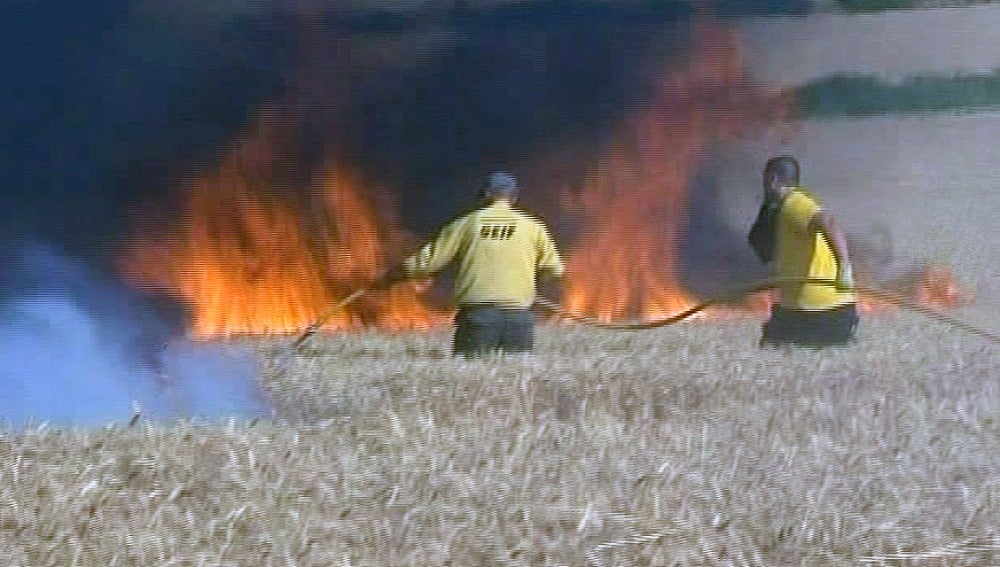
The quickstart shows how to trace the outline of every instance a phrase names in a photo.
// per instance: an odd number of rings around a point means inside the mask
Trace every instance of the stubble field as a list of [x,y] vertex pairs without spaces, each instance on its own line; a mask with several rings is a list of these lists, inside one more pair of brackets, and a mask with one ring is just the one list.
[[986,565],[1000,563],[1000,391],[998,346],[904,312],[865,320],[858,343],[840,350],[758,350],[756,319],[690,323],[649,332],[615,332],[556,325],[540,326],[537,354],[467,361],[448,357],[448,331],[395,335],[374,333],[321,337],[292,361],[275,356],[288,341],[234,341],[231,348],[256,350],[264,366],[264,386],[276,409],[274,420],[119,425],[72,430],[38,426],[0,434],[0,565],[571,565]]

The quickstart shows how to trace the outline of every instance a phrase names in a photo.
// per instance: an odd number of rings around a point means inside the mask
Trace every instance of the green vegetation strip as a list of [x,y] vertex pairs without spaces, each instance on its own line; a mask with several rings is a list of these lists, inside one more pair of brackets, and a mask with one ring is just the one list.
[[906,78],[900,81],[889,81],[870,75],[848,74],[837,74],[814,81],[794,90],[800,113],[807,117],[846,116],[862,116],[895,113],[955,111],[976,111],[1000,107],[1000,68],[989,73],[951,76],[937,75],[920,75]]

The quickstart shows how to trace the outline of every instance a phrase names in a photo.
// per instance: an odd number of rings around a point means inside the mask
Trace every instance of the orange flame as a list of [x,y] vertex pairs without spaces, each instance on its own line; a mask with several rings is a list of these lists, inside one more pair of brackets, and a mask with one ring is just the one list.
[[[291,196],[278,193],[285,181],[279,169],[283,156],[274,150],[285,140],[278,116],[265,114],[253,133],[232,148],[215,173],[195,177],[187,184],[183,220],[175,231],[161,238],[137,238],[130,243],[122,267],[128,278],[139,285],[168,290],[191,306],[193,318],[191,333],[198,338],[239,334],[295,333],[313,322],[323,310],[355,289],[371,282],[385,265],[390,251],[397,251],[406,239],[390,219],[379,221],[363,179],[342,167],[330,166],[312,183],[317,197],[307,210]],[[344,329],[372,323],[390,329],[427,327],[438,317],[420,304],[411,286],[401,286],[370,300],[358,302],[331,318],[324,328]]]
[[581,191],[566,200],[569,209],[583,217],[586,228],[568,261],[569,275],[564,298],[570,311],[590,314],[606,321],[625,317],[658,318],[690,307],[695,301],[678,283],[678,259],[687,216],[688,190],[694,172],[713,141],[732,138],[753,127],[777,122],[785,113],[785,101],[759,93],[744,77],[738,38],[733,32],[703,25],[695,33],[698,42],[687,66],[666,74],[657,99],[635,112],[626,125],[617,131],[605,155],[587,176]]
[[[128,242],[121,267],[131,282],[171,293],[192,307],[192,335],[202,338],[243,334],[293,333],[302,330],[331,305],[371,281],[412,242],[392,217],[390,204],[374,198],[384,193],[342,163],[331,163],[309,178],[310,193],[287,190],[301,178],[296,168],[294,118],[272,109],[261,112],[261,119],[223,156],[216,172],[197,175],[185,183],[182,222],[165,234],[147,231]],[[678,312],[695,303],[677,277],[692,176],[713,143],[744,134],[748,129],[787,125],[788,101],[759,92],[744,75],[738,37],[732,32],[703,24],[696,32],[697,44],[687,66],[665,74],[658,95],[617,128],[605,153],[589,171],[580,190],[563,196],[564,213],[577,216],[585,228],[573,242],[565,293],[565,308],[609,320],[629,317],[656,318]],[[418,300],[414,284],[363,298],[329,319],[325,329],[340,330],[372,325],[390,329],[423,328],[444,322],[445,315],[431,311]],[[948,305],[962,295],[948,274],[935,272],[913,290],[923,302]],[[764,293],[747,301],[751,309],[766,309],[774,296]]]
[[[973,300],[973,294],[961,288],[950,270],[944,266],[924,264],[919,264],[897,276],[875,283],[875,287],[898,295],[919,305],[938,309],[953,308],[969,303]],[[869,315],[895,311],[897,306],[878,299],[862,297],[858,299],[861,312]]]
[[918,283],[915,295],[918,302],[924,305],[935,307],[946,308],[956,307],[972,301],[972,294],[960,288],[949,269],[941,266],[928,266],[923,270],[923,274]]

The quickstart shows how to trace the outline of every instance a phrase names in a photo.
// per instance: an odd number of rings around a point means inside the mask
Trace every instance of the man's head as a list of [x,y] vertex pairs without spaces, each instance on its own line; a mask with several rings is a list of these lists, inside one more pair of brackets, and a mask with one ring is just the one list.
[[773,197],[780,197],[785,187],[795,187],[799,185],[800,171],[799,165],[797,161],[794,157],[787,155],[783,155],[770,158],[765,165],[763,172],[763,183],[765,195]]
[[482,192],[483,197],[489,200],[501,200],[512,201],[516,200],[519,191],[516,179],[508,173],[502,171],[492,172],[488,178],[487,182]]

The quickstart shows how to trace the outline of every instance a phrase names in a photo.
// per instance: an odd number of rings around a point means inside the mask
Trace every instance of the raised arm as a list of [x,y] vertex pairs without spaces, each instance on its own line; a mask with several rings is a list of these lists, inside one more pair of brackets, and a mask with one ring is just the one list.
[[448,263],[452,261],[463,244],[467,222],[465,218],[461,218],[447,225],[437,234],[435,238],[424,246],[415,254],[403,261],[402,265],[408,277],[427,277],[443,269]]
[[384,289],[400,281],[410,278],[420,278],[430,276],[444,268],[455,256],[463,244],[465,236],[466,219],[462,218],[447,225],[429,242],[422,247],[419,251],[388,271],[373,286],[378,289]]
[[560,278],[564,274],[565,268],[564,264],[556,247],[554,241],[548,231],[544,226],[539,231],[538,253],[536,267],[538,274],[547,277]]

